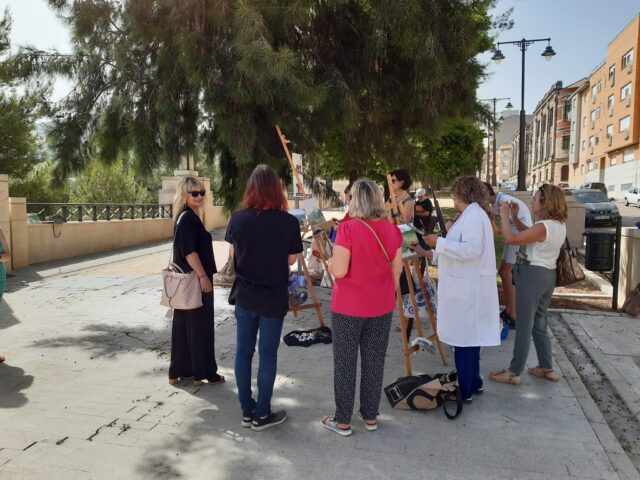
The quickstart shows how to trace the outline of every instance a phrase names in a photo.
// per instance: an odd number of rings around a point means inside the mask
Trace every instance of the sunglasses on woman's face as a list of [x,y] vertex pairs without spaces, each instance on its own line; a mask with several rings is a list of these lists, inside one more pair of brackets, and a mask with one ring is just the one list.
[[196,198],[199,196],[200,196],[204,197],[206,194],[206,190],[201,190],[199,191],[192,191],[188,193],[190,193],[192,197]]

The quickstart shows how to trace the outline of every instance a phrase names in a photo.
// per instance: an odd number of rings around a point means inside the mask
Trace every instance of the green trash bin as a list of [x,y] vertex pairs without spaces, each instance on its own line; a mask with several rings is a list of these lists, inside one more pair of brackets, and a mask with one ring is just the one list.
[[583,234],[586,236],[585,263],[585,269],[592,271],[611,271],[614,267],[614,250],[616,233],[587,231]]

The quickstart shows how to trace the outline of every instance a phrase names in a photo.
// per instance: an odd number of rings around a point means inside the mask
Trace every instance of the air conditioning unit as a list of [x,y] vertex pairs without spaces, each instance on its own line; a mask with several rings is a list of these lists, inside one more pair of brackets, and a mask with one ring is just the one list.
[[590,146],[590,154],[593,154],[594,150],[594,147],[592,146]]
[[624,101],[626,106],[629,107],[631,104],[631,96],[630,94],[628,95],[627,96]]
[[608,109],[608,113],[610,117],[613,116],[614,111],[613,107],[611,107]]
[[633,63],[631,62],[626,66],[626,69],[630,74],[633,70]]
[[591,121],[590,126],[592,129],[595,128],[595,121],[593,121],[595,120]]
[[622,131],[623,138],[626,140],[629,139],[629,129],[626,129]]
[[611,146],[612,144],[612,136],[609,135],[607,136],[608,140],[608,145]]

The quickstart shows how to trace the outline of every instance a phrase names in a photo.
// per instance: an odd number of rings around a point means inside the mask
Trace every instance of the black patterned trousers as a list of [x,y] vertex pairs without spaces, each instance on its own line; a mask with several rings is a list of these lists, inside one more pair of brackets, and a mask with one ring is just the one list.
[[353,413],[358,352],[360,352],[361,368],[360,397],[360,411],[364,419],[373,421],[377,417],[381,395],[385,360],[393,311],[378,317],[356,317],[339,314],[332,312],[334,367],[334,393],[336,406],[335,419],[338,423],[350,424]]

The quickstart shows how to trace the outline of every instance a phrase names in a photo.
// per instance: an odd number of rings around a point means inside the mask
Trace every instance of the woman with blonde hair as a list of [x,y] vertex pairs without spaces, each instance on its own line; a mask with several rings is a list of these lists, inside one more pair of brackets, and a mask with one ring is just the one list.
[[173,262],[185,272],[195,271],[199,279],[202,292],[203,306],[192,310],[174,309],[171,344],[171,357],[169,371],[169,384],[177,384],[181,379],[193,377],[195,385],[202,385],[205,381],[212,384],[224,382],[225,378],[217,373],[218,367],[215,358],[214,335],[214,314],[212,277],[217,271],[213,252],[212,237],[203,225],[200,216],[206,196],[204,185],[195,177],[185,177],[178,184],[174,201],[173,211],[175,220],[173,249]]
[[395,305],[395,293],[402,266],[402,236],[398,228],[386,220],[386,211],[382,193],[375,183],[367,179],[359,179],[352,185],[349,207],[350,222],[340,224],[329,269],[336,279],[332,296],[331,308],[333,332],[335,413],[322,419],[323,426],[343,436],[351,435],[351,419],[353,412],[358,355],[360,351],[361,371],[359,415],[367,431],[377,430],[377,418],[381,394],[385,359],[392,316]]
[[[491,380],[516,386],[521,384],[521,374],[525,367],[532,337],[536,349],[539,365],[528,370],[531,375],[551,381],[558,381],[560,377],[553,371],[551,343],[548,335],[547,312],[556,281],[556,262],[566,238],[567,205],[564,194],[559,187],[545,183],[537,190],[532,203],[532,211],[539,220],[529,228],[518,219],[519,204],[514,202],[500,204],[500,213],[502,221],[502,232],[506,244],[520,246],[513,272],[516,291],[516,309],[518,316],[513,356],[509,368],[489,374]],[[509,226],[510,219],[519,230],[514,233]]]

